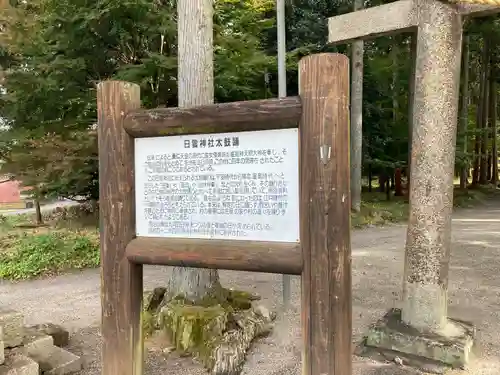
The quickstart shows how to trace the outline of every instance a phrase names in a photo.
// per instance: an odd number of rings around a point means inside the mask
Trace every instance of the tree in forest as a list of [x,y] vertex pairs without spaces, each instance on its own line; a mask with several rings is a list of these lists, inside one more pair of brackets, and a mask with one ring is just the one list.
[[[178,107],[194,107],[213,103],[214,99],[213,39],[213,11],[212,0],[195,1],[185,0],[177,0],[178,54]],[[211,294],[218,293],[221,288],[217,270],[201,269],[194,269],[182,267],[175,267],[167,288],[168,292],[172,296],[182,295],[186,298],[195,303],[199,302]]]
[[[0,11],[3,32],[0,36],[0,64],[3,70],[2,85],[5,92],[0,98],[0,115],[7,126],[0,131],[0,158],[5,161],[6,167],[26,185],[36,182],[43,185],[42,196],[90,199],[98,200],[96,124],[96,83],[106,79],[119,79],[137,83],[141,86],[142,105],[146,108],[177,105],[177,26],[175,2],[169,1],[154,2],[143,0],[130,3],[91,1],[81,5],[71,1],[37,0],[29,3],[19,2],[14,6]],[[214,19],[215,61],[215,95],[218,102],[261,98],[266,96],[265,73],[275,62],[275,57],[265,55],[259,36],[273,25],[273,20],[265,18],[267,0],[240,3],[233,0],[220,0],[216,2]]]
[[468,135],[469,113],[470,92],[469,83],[469,72],[470,68],[469,64],[470,60],[469,55],[470,54],[469,47],[470,44],[469,39],[469,35],[465,34],[463,39],[462,56],[462,86],[461,95],[459,136],[457,137],[457,141],[461,143],[461,147],[457,147],[457,158],[459,162],[458,164],[460,168],[460,188],[464,189],[467,188],[469,171],[469,162],[467,157],[468,147]]
[[[362,170],[362,139],[363,95],[363,71],[364,41],[358,40],[352,43],[351,92],[351,114],[350,119],[351,133],[350,131],[351,147],[351,208],[355,213],[361,210]],[[354,12],[363,8],[363,0],[354,0]]]

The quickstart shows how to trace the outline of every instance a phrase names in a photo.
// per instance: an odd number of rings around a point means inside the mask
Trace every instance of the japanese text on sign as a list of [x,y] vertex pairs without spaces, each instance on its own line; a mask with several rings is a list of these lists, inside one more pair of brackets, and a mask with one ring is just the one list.
[[138,236],[189,238],[207,238],[293,242],[299,241],[298,129],[284,129],[250,132],[145,138],[135,139],[136,197],[136,227]]

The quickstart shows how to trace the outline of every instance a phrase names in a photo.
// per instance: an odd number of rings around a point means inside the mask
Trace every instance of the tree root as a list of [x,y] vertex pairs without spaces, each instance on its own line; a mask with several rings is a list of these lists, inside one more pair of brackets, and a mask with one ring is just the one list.
[[[248,351],[254,339],[267,334],[272,330],[272,324],[275,317],[264,307],[253,302],[260,297],[244,292],[223,289],[224,299],[207,300],[194,304],[178,296],[167,302],[161,300],[161,296],[165,294],[165,290],[158,288],[153,293],[148,293],[145,298],[145,318],[144,325],[149,329],[159,329],[166,333],[175,349],[182,355],[192,355],[198,360],[214,375],[238,375],[241,371]],[[155,322],[153,328],[151,321]]]

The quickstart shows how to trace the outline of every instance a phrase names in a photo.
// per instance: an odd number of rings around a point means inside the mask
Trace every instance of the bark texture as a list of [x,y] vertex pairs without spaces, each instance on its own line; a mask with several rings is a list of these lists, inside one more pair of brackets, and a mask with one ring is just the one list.
[[[468,129],[468,114],[470,97],[469,92],[469,36],[465,35],[463,43],[462,62],[463,79],[462,80],[462,92],[461,113],[460,117],[461,127],[461,134],[462,138],[461,143],[462,151],[464,155],[468,152],[468,139],[467,135]],[[464,189],[467,188],[469,163],[465,162],[460,171],[460,187]]]
[[410,198],[410,212],[405,257],[403,313],[402,318],[404,322],[418,328],[431,330],[440,328],[446,323],[448,274],[451,236],[451,222],[456,134],[457,126],[462,30],[462,22],[461,17],[452,6],[444,3],[423,0],[418,8],[419,25],[418,29],[414,113],[413,121],[411,185]]
[[479,184],[483,185],[487,183],[488,167],[488,121],[490,85],[490,73],[489,75],[490,66],[489,62],[490,58],[490,42],[487,36],[484,38],[485,43],[483,53],[483,57],[482,66],[484,78],[484,84],[482,90],[482,113],[480,127],[481,125],[480,146],[480,157],[479,180]]
[[179,107],[194,107],[213,103],[214,99],[213,56],[213,0],[200,0],[196,1],[188,0],[179,0],[177,3],[178,21],[178,95]]
[[497,115],[497,91],[496,76],[497,72],[495,69],[495,76],[492,80],[491,97],[492,104],[491,111],[491,121],[492,143],[492,177],[491,181],[496,187],[499,181],[498,160],[498,147]]
[[[187,0],[179,0],[177,4],[178,18],[178,93],[179,107],[194,107],[213,103],[214,95],[213,62],[213,5],[212,0],[201,0],[197,1]],[[220,287],[218,274],[217,270],[198,269],[175,267],[168,285],[168,291],[170,295],[181,295],[192,301],[198,301],[208,294],[213,293],[215,289]]]
[[490,96],[489,125],[491,140],[491,159],[490,157],[491,164],[491,168],[489,170],[491,174],[491,178],[490,180],[494,185],[498,185],[498,161],[497,138],[497,127],[496,123],[497,119],[497,95],[496,74],[495,63],[493,60],[491,64],[490,79]]
[[35,199],[35,208],[36,224],[39,225],[43,224],[43,219],[40,205],[40,201],[37,199]]
[[415,90],[415,73],[416,63],[417,41],[417,33],[413,32],[410,37],[410,43],[409,47],[411,66],[409,79],[408,100],[408,163],[406,171],[407,180],[406,193],[406,198],[409,199],[409,194],[411,182],[411,155],[412,145],[413,123],[414,92]]
[[[361,39],[352,43],[352,64],[351,87],[351,125],[350,123],[351,132],[351,209],[356,212],[360,212],[361,204],[362,176],[362,112],[363,90],[363,65],[364,43]],[[363,0],[354,0],[354,12],[363,8]]]

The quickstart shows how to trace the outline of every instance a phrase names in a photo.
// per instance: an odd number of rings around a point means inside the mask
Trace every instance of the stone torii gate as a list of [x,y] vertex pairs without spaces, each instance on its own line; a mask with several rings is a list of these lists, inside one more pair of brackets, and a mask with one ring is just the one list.
[[412,138],[410,200],[410,214],[406,246],[402,310],[393,309],[369,331],[364,346],[388,356],[403,358],[409,364],[422,365],[422,361],[412,361],[413,355],[429,359],[434,363],[462,367],[467,363],[473,339],[473,326],[447,317],[447,301],[448,275],[451,239],[451,220],[453,197],[453,185],[459,90],[463,17],[488,15],[500,11],[498,0],[480,0],[481,4],[494,4],[498,6],[453,4],[434,0],[400,0],[392,3],[334,17],[329,19],[329,43],[336,44],[403,32],[414,31],[417,38],[412,121]]

